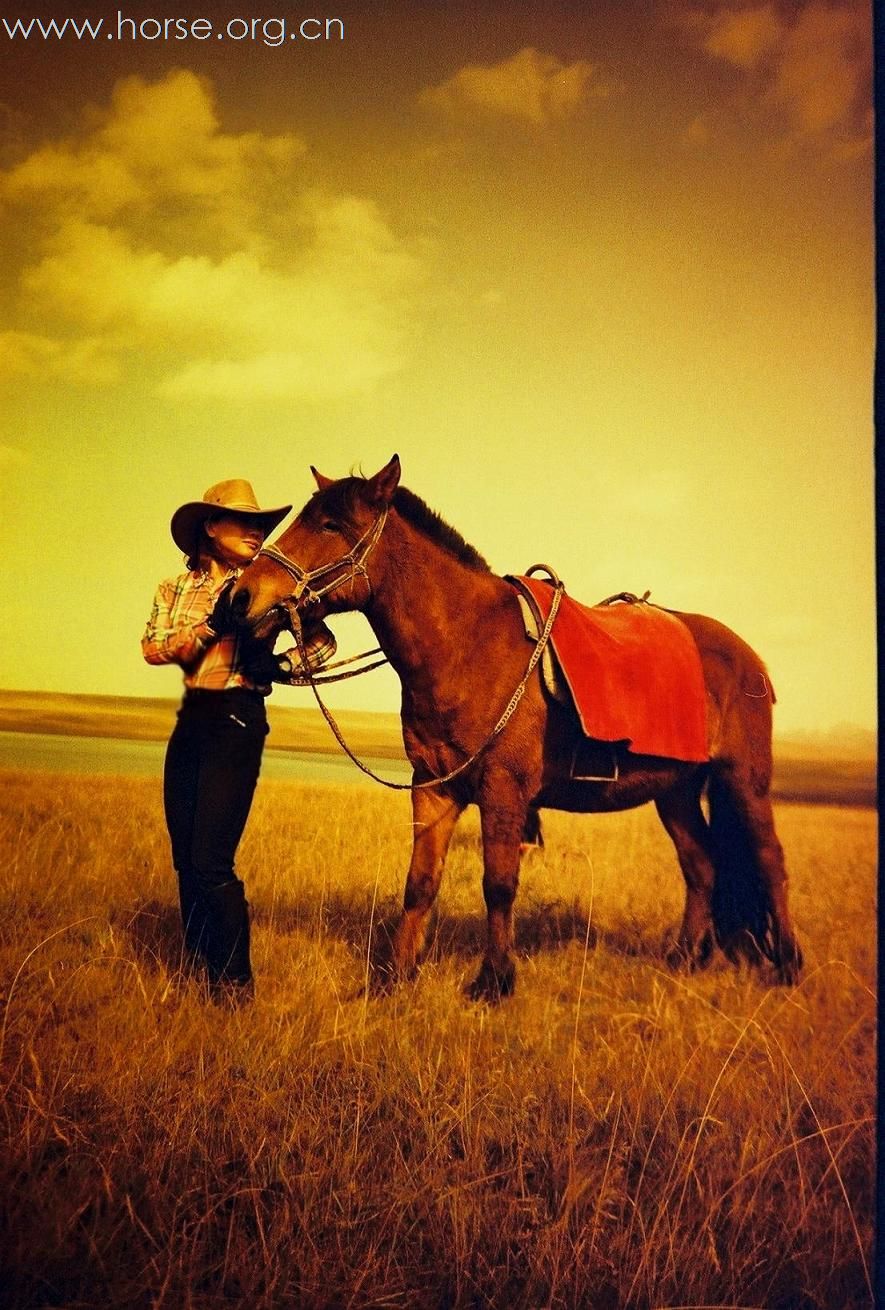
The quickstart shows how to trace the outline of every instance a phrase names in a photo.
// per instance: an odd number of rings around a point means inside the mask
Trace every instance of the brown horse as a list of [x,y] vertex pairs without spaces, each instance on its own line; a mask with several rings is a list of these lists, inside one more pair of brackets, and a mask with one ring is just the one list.
[[[453,829],[466,804],[476,803],[480,809],[488,931],[487,952],[470,994],[495,999],[513,991],[513,907],[518,881],[521,839],[528,811],[539,806],[577,812],[621,810],[653,801],[676,849],[687,887],[684,914],[673,955],[689,965],[704,964],[717,944],[733,959],[770,960],[780,982],[797,980],[802,958],[788,914],[786,870],[770,804],[772,707],[764,665],[748,645],[723,625],[704,616],[680,614],[700,652],[707,695],[709,763],[699,765],[622,751],[616,781],[574,781],[569,772],[579,726],[575,712],[547,695],[536,667],[508,724],[465,770],[446,782],[412,790],[414,842],[401,915],[393,940],[393,969],[398,977],[411,975],[417,965]],[[277,542],[258,557],[235,586],[233,611],[261,636],[286,602],[311,617],[361,609],[402,683],[402,733],[415,784],[447,775],[480,749],[526,671],[528,646],[516,593],[463,538],[399,483],[400,462],[396,456],[373,477],[330,480],[312,470],[319,488]],[[700,803],[706,788],[709,823]]]

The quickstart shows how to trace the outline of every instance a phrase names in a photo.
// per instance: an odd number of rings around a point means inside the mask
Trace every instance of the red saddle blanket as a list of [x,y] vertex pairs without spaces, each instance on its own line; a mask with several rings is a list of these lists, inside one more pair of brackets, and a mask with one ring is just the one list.
[[[625,743],[631,752],[693,762],[709,759],[706,720],[706,693],[700,656],[691,632],[677,616],[646,602],[615,601],[588,608],[563,594],[551,634],[554,652],[573,699],[585,735],[599,741]],[[554,593],[552,584],[534,577],[518,577],[510,580],[534,599],[544,621],[549,613]]]

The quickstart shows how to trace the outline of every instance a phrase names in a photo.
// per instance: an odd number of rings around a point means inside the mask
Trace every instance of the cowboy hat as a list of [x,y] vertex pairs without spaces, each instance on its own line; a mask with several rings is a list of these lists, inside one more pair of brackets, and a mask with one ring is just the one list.
[[292,505],[271,509],[260,509],[251,484],[244,479],[231,479],[222,481],[208,488],[200,501],[187,502],[176,510],[172,517],[170,527],[173,540],[188,557],[194,557],[198,550],[200,527],[210,518],[226,514],[252,516],[260,521],[266,535],[291,511]]

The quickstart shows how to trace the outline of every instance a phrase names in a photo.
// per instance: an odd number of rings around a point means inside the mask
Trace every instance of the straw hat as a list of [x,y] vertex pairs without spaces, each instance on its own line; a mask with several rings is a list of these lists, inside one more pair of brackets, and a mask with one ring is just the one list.
[[251,484],[244,479],[230,479],[214,484],[204,494],[202,500],[186,503],[178,508],[172,516],[170,527],[173,540],[188,557],[194,558],[198,552],[200,528],[207,519],[223,514],[232,514],[253,516],[261,522],[266,535],[291,511],[292,505],[271,509],[260,509]]

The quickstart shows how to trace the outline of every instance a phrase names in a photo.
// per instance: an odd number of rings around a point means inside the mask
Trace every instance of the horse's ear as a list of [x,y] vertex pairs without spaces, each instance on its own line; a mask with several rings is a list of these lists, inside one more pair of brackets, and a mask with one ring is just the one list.
[[401,469],[398,455],[394,454],[388,464],[367,481],[367,493],[370,503],[374,505],[389,505],[400,481]]
[[326,477],[318,471],[315,467],[311,465],[311,472],[315,480],[320,491],[323,491],[332,485],[334,480]]

